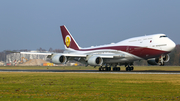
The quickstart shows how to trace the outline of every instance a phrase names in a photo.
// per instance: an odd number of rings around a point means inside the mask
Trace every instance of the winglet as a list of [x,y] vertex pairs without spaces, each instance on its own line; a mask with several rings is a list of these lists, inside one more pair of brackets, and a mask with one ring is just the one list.
[[60,27],[61,31],[64,44],[66,50],[67,49],[79,50],[80,48],[72,36],[68,30],[65,25],[61,26]]

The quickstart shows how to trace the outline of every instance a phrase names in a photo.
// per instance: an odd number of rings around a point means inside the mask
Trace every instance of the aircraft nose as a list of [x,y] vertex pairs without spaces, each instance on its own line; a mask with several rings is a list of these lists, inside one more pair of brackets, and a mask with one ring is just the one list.
[[169,39],[168,46],[169,49],[167,50],[172,51],[176,46],[176,44],[171,40],[170,41]]

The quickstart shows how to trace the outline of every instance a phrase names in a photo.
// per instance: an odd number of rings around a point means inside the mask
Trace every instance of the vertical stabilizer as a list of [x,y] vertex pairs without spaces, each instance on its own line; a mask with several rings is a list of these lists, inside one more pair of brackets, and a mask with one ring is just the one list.
[[68,30],[65,25],[61,26],[60,27],[61,31],[64,44],[66,50],[67,49],[79,50],[80,48],[72,36]]

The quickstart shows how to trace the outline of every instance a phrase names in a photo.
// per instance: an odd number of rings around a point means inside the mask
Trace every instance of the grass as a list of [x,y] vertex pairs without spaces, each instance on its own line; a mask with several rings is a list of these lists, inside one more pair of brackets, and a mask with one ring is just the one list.
[[16,100],[25,101],[23,100],[42,101],[56,100],[65,101],[93,101],[91,100],[100,101],[120,101],[118,100],[124,101],[129,100],[127,101],[133,100],[137,101],[142,100],[153,100],[157,101],[166,100],[180,100],[180,75],[153,74],[107,74],[102,73],[98,74],[88,73],[28,73],[0,72],[0,100]]

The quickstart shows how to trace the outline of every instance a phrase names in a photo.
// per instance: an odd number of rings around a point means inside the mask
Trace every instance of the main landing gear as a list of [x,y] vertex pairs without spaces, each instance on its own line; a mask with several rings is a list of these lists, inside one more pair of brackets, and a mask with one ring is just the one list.
[[113,67],[113,71],[120,71],[120,67]]
[[111,67],[101,67],[103,66],[99,67],[99,71],[111,71]]
[[134,70],[134,67],[132,66],[128,66],[130,65],[126,66],[126,71],[130,71]]
[[[111,71],[111,67],[101,67],[103,66],[99,67],[99,71]],[[126,65],[125,68],[126,66],[126,71],[130,71],[134,70],[134,69],[133,65]],[[112,70],[115,71],[120,71],[121,70],[120,67],[118,67],[114,66]]]
[[[99,71],[111,71],[111,67],[101,67],[103,66],[99,67]],[[113,71],[120,71],[120,67],[113,67]]]

